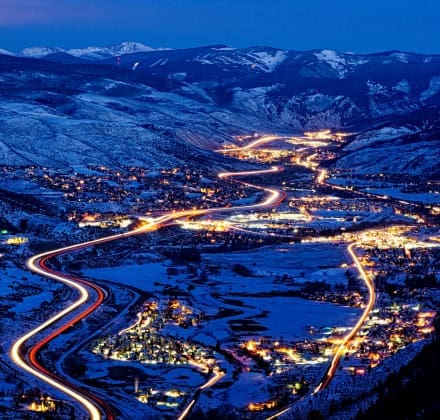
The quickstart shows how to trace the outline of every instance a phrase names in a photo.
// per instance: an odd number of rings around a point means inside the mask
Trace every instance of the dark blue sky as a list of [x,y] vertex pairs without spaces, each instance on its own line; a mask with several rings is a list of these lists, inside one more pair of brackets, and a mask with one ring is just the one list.
[[30,45],[60,46],[66,48],[93,45],[108,45],[127,40],[136,40],[152,46],[178,48],[220,43],[238,47],[254,45],[267,45],[289,49],[302,50],[318,48],[328,48],[341,51],[368,52],[395,49],[410,51],[440,53],[440,0],[0,0],[0,47],[14,51]]

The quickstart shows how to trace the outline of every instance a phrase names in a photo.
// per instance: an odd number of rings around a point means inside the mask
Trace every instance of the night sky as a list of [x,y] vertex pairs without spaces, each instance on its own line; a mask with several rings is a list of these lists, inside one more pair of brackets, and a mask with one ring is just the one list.
[[430,53],[440,53],[440,0],[435,0],[0,0],[0,48],[16,51],[26,46],[43,45],[67,48],[94,45],[108,45],[125,41],[139,41],[151,46],[178,48],[214,44],[225,44],[237,47],[264,45],[297,50],[328,48],[344,52],[374,52],[394,49]]

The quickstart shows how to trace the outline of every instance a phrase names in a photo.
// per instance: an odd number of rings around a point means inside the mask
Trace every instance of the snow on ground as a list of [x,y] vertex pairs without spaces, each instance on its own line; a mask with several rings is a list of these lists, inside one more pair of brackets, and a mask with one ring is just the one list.
[[[178,274],[170,275],[166,269],[172,266],[169,260],[137,265],[109,268],[84,269],[83,273],[92,278],[104,279],[136,287],[149,292],[159,293],[165,290],[167,286],[179,287],[186,291],[192,285],[190,301],[195,308],[205,312],[209,320],[195,331],[177,330],[171,326],[166,328],[166,333],[190,336],[209,345],[215,344],[216,340],[225,340],[237,331],[242,335],[262,334],[289,339],[299,339],[307,334],[306,327],[312,325],[317,328],[338,325],[353,325],[358,316],[359,310],[333,304],[311,301],[304,299],[278,295],[296,291],[295,284],[307,281],[325,281],[331,284],[343,283],[347,281],[345,275],[346,268],[340,268],[341,264],[347,262],[344,246],[325,244],[302,244],[270,246],[251,251],[211,254],[203,254],[199,270],[205,271],[206,279],[202,282],[196,278],[189,278],[184,266],[175,267]],[[238,275],[234,270],[234,264],[241,264],[252,273],[248,276]],[[248,319],[257,325],[257,331],[247,328]],[[281,281],[282,275],[287,275],[290,279]],[[223,309],[230,312],[219,316]]]
[[387,173],[392,174],[407,174],[415,176],[421,175],[428,176],[436,171],[436,164],[440,159],[440,141],[436,140],[407,143],[398,139],[394,139],[379,146],[374,147],[366,147],[345,155],[338,160],[336,166],[337,169],[349,169],[354,173],[362,175],[367,174]]
[[167,269],[170,263],[163,264],[159,262],[157,263],[148,263],[140,265],[133,265],[117,267],[93,268],[83,269],[82,271],[86,276],[97,279],[107,280],[134,287],[146,291],[153,292],[156,287],[153,282],[177,283],[177,281],[171,279],[167,274]]
[[388,140],[412,133],[415,131],[407,127],[384,127],[379,129],[369,131],[365,133],[360,134],[356,136],[354,140],[346,146],[344,148],[345,151],[353,151],[359,149],[363,147],[369,146],[375,143],[383,141]]
[[49,190],[39,186],[35,183],[31,181],[20,179],[0,179],[0,188],[10,191],[19,191],[23,194],[40,194],[44,192],[48,192]]
[[[206,103],[206,96],[201,88],[194,87],[191,96],[203,97],[203,108],[199,100],[168,92],[160,92],[141,84],[130,84],[119,87],[122,83],[105,78],[86,83],[82,80],[75,80],[82,93],[68,98],[69,112],[64,112],[64,108],[47,106],[36,101],[28,103],[26,98],[14,98],[3,102],[0,106],[0,118],[3,136],[0,142],[0,161],[4,164],[24,165],[35,163],[42,166],[59,167],[97,163],[113,167],[116,163],[154,168],[177,165],[179,161],[187,164],[193,159],[212,159],[212,163],[219,165],[224,159],[201,149],[218,149],[221,142],[232,139],[230,132],[255,131],[265,131],[269,128],[261,119],[254,116],[240,114]],[[116,93],[105,90],[112,84],[117,84]],[[122,90],[131,93],[124,96],[118,96]],[[53,147],[47,148],[49,138]],[[219,128],[219,121],[225,124]],[[175,134],[170,137],[168,130]],[[121,144],[120,138],[127,139]]]
[[21,50],[19,54],[20,55],[24,57],[40,58],[52,54],[61,52],[65,51],[60,48],[54,48],[38,46],[34,46],[36,47],[28,47]]
[[332,50],[322,50],[316,53],[315,54],[319,61],[329,64],[333,69],[337,71],[338,74],[341,79],[345,77],[347,73],[346,62],[345,58],[340,55],[336,52]]
[[317,302],[299,298],[291,297],[273,297],[255,298],[245,297],[243,300],[245,304],[256,308],[258,311],[267,313],[266,317],[259,318],[255,321],[267,328],[267,332],[261,333],[264,335],[269,335],[273,337],[282,337],[285,339],[302,339],[307,334],[306,327],[312,326],[318,329],[336,326],[353,326],[360,315],[360,310],[326,302]]
[[394,90],[408,94],[411,92],[411,87],[409,83],[406,79],[402,79],[401,81],[396,84],[393,88]]
[[274,71],[276,67],[277,67],[286,59],[287,55],[287,51],[278,51],[273,55],[263,51],[263,52],[252,53],[252,56],[256,56],[258,60],[260,67],[265,71],[270,73]]
[[223,47],[219,48],[212,48],[212,50],[217,51],[233,51],[237,50],[237,48],[231,47]]
[[[205,380],[202,374],[190,366],[177,367],[172,365],[163,364],[151,365],[135,361],[120,361],[113,359],[108,359],[100,358],[97,360],[95,355],[84,350],[81,355],[87,359],[87,376],[91,379],[105,379],[105,381],[112,381],[109,376],[109,368],[125,368],[130,367],[140,369],[147,375],[153,377],[166,379],[165,383],[171,388],[176,387],[196,387],[203,384]],[[142,388],[143,383],[140,384]]]
[[[46,313],[40,309],[42,302],[54,302],[53,292],[60,289],[60,285],[50,280],[45,280],[7,262],[2,261],[0,256],[0,303],[2,307],[0,343],[0,394],[0,405],[9,406],[9,396],[17,394],[18,386],[23,386],[23,378],[17,375],[8,354],[10,347],[17,337],[30,330],[43,320]],[[29,386],[37,385],[37,381],[32,380],[24,385]]]
[[268,400],[270,395],[264,385],[267,384],[267,380],[264,375],[258,372],[251,372],[247,374],[239,376],[237,381],[228,389],[228,400],[233,406],[242,407],[247,406],[251,400],[256,402]]
[[408,63],[409,61],[409,54],[401,52],[396,52],[391,54],[391,56],[395,58],[399,61],[403,63]]
[[[344,248],[331,244],[326,244],[296,244],[290,245],[270,246],[245,252],[220,253],[215,255],[207,254],[203,254],[203,259],[212,264],[229,269],[229,274],[233,264],[241,264],[252,271],[253,274],[258,277],[263,277],[287,274],[293,276],[298,282],[310,280],[309,276],[321,270],[325,271],[330,268],[338,268],[342,263],[346,263],[347,259],[344,252]],[[224,280],[228,270],[221,272],[219,278]],[[216,276],[212,276],[213,279],[217,280]],[[339,281],[344,281],[343,277]]]
[[14,56],[15,54],[11,52],[4,49],[0,49],[0,54],[5,55]]
[[415,202],[421,202],[425,204],[440,204],[440,192],[424,193],[407,193],[403,192],[398,188],[367,188],[366,191],[376,194],[382,195],[386,195],[395,198]]
[[255,297],[245,296],[233,297],[231,301],[227,300],[228,304],[222,303],[206,295],[199,295],[198,307],[207,313],[214,312],[221,308],[237,311],[235,315],[214,318],[203,324],[191,337],[208,345],[214,345],[217,340],[228,340],[235,333],[241,338],[257,338],[263,336],[268,336],[278,340],[282,338],[286,340],[299,340],[309,337],[308,329],[311,325],[318,330],[326,327],[343,326],[353,326],[360,315],[360,310],[331,303],[319,302],[293,297]]
[[41,293],[34,295],[29,296],[24,298],[23,301],[17,304],[14,309],[15,313],[22,313],[27,314],[34,309],[38,308],[42,302],[51,302],[53,298],[53,293],[46,291]]
[[383,181],[367,180],[362,179],[353,177],[349,176],[351,177],[345,178],[331,177],[328,182],[331,184],[348,187],[346,186],[360,187],[358,188],[374,187],[381,188],[390,186],[394,185],[392,183]]
[[437,94],[440,90],[440,76],[436,76],[431,79],[428,89],[427,89],[421,93],[420,97],[422,101],[425,101]]
[[251,112],[256,113],[261,112],[266,110],[267,94],[279,88],[279,85],[275,84],[270,86],[259,87],[248,89],[243,89],[239,87],[234,88],[234,93],[232,103],[233,107],[240,109],[246,109]]
[[68,50],[67,53],[76,57],[80,57],[94,59],[101,59],[109,57],[140,52],[148,52],[155,51],[155,49],[141,43],[137,42],[122,42],[121,44],[104,47],[100,47],[92,46],[84,48],[77,48]]

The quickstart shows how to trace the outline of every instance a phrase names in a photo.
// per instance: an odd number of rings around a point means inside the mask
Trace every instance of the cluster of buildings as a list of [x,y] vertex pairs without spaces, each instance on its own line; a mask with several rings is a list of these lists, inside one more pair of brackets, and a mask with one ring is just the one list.
[[379,305],[372,313],[359,335],[353,340],[348,348],[342,364],[344,370],[357,375],[362,375],[368,372],[386,358],[393,356],[394,354],[412,343],[425,339],[434,331],[433,322],[436,312],[431,310],[421,310],[421,305],[398,304],[394,303],[389,306]]
[[93,352],[112,359],[137,361],[148,364],[156,364],[160,363],[171,364],[202,364],[210,365],[216,362],[212,352],[195,344],[179,340],[173,337],[161,335],[160,331],[165,326],[171,324],[184,328],[195,327],[202,321],[203,313],[193,314],[192,309],[176,300],[170,300],[165,303],[154,301],[150,301],[145,304],[138,316],[138,320],[134,325],[115,336],[99,341],[93,346]]
[[311,212],[318,211],[330,211],[348,213],[358,213],[362,214],[367,213],[375,213],[383,211],[383,204],[376,203],[365,199],[353,199],[345,198],[343,199],[339,197],[326,195],[316,195],[314,196],[308,196],[297,198],[293,198],[289,200],[289,206],[294,208],[307,207]]
[[[440,263],[436,263],[440,256],[440,247],[435,243],[421,243],[419,248],[416,243],[409,242],[398,248],[373,248],[369,249],[366,264],[374,267],[375,274],[380,277],[383,282],[399,285],[414,286],[414,288],[426,286],[431,286],[435,287],[437,284],[436,274],[440,271]],[[424,279],[431,279],[430,283],[424,284]]]
[[[163,328],[171,325],[185,329],[199,326],[205,315],[201,312],[194,312],[187,304],[175,299],[164,301],[148,301],[143,305],[142,310],[138,313],[136,322],[131,326],[121,331],[118,335],[99,340],[94,343],[92,351],[112,360],[138,362],[149,365],[161,365],[184,366],[192,368],[205,375],[209,375],[218,370],[216,359],[212,350],[191,342],[163,334]],[[181,389],[167,389],[153,388],[150,383],[146,388],[137,382],[135,389],[135,395],[139,402],[145,403],[160,409],[175,409],[180,406],[185,399],[186,391]]]
[[348,180],[351,185],[356,185],[363,183],[366,185],[374,185],[378,187],[400,186],[406,192],[429,192],[434,193],[439,191],[440,187],[440,182],[437,180],[428,179],[420,175],[414,176],[407,174],[398,174],[386,173],[388,174],[381,173],[361,174],[349,169],[334,169],[332,172],[334,177],[341,177]]
[[32,166],[18,168],[14,167],[1,167],[4,183],[18,181],[27,183],[25,187],[20,187],[25,193],[28,188],[28,194],[43,197],[47,200],[63,201],[67,220],[77,221],[81,227],[87,226],[108,227],[126,227],[130,219],[130,215],[149,214],[160,209],[161,211],[199,208],[224,207],[249,197],[254,192],[247,187],[229,180],[220,179],[205,170],[185,167],[166,169],[148,169],[136,167],[126,167],[119,170],[111,169],[101,165],[91,165],[74,171]]
[[[328,327],[310,332],[318,336],[310,340],[304,340],[295,342],[277,341],[270,337],[261,337],[241,343],[239,351],[241,361],[246,365],[246,369],[263,369],[274,383],[278,383],[280,387],[274,388],[274,392],[270,400],[250,403],[248,407],[249,411],[264,411],[273,409],[280,404],[280,396],[289,393],[290,399],[305,392],[316,379],[317,373],[330,362],[336,348],[340,346],[344,337],[349,331],[350,327]],[[338,371],[337,376],[346,375],[365,375],[381,363],[384,359],[389,358],[407,346],[418,341],[426,339],[434,330],[433,322],[436,315],[435,311],[422,309],[422,305],[394,304],[385,307],[380,303],[373,311],[359,335],[352,340],[340,362],[341,367]]]
[[43,397],[41,397],[31,402],[28,408],[30,411],[42,413],[49,412],[54,412],[56,409],[56,403],[51,397],[47,396]]
[[138,401],[144,404],[148,404],[162,411],[168,410],[172,411],[176,410],[184,403],[187,393],[180,389],[159,389],[151,387],[144,390],[142,389],[138,389],[135,391],[136,397]]
[[281,374],[285,372],[290,371],[295,367],[302,365],[306,366],[319,364],[327,361],[329,356],[328,351],[329,345],[325,341],[307,340],[292,342],[274,340],[270,337],[259,337],[261,338],[246,341],[240,344],[240,348],[243,353],[248,356],[260,365],[266,367],[267,373]]
[[[256,161],[262,163],[271,164],[275,162],[287,166],[295,165],[314,170],[318,166],[318,162],[329,160],[335,157],[334,147],[343,142],[346,136],[342,133],[332,133],[329,129],[316,132],[306,132],[303,136],[281,137],[264,136],[257,140],[251,141],[247,139],[248,145],[244,147],[229,144],[224,146],[222,152],[241,160],[245,160]],[[249,147],[249,145],[255,145],[255,147]],[[242,138],[237,139],[242,141]]]

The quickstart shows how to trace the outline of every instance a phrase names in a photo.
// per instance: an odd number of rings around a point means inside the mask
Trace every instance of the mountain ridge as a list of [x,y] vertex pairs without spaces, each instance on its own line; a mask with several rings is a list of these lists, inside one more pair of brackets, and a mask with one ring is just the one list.
[[[395,151],[400,157],[408,141],[416,145],[420,137],[421,153],[437,156],[438,142],[432,140],[426,128],[429,113],[440,116],[440,55],[426,55],[390,51],[368,55],[344,54],[324,49],[305,52],[289,51],[268,47],[252,47],[241,49],[217,44],[209,46],[176,50],[141,51],[101,60],[85,60],[58,50],[42,58],[21,57],[2,55],[0,61],[0,121],[7,130],[2,160],[8,162],[8,150],[27,151],[26,158],[15,153],[15,162],[32,161],[32,153],[41,154],[38,161],[48,165],[52,158],[43,155],[41,142],[36,150],[28,144],[30,126],[23,130],[24,118],[38,119],[34,126],[44,130],[39,134],[47,142],[66,141],[62,128],[71,131],[82,151],[85,137],[89,136],[101,148],[121,150],[117,142],[133,137],[139,141],[131,143],[133,150],[145,150],[145,160],[124,150],[120,158],[134,163],[151,165],[161,161],[178,162],[183,160],[174,154],[179,144],[186,149],[184,160],[192,154],[188,152],[192,146],[200,156],[213,156],[208,151],[218,148],[222,142],[233,142],[235,135],[256,132],[300,133],[306,130],[328,128],[358,132],[371,131],[371,139],[360,138],[355,149],[348,148],[338,164],[341,169],[348,168],[356,160],[357,167],[365,173],[371,170],[375,155],[391,168],[418,170],[413,164],[399,166],[398,162],[390,158],[399,139],[406,137]],[[398,131],[398,139],[387,140],[387,154],[381,153],[374,141],[377,127],[401,127],[407,118],[416,119],[413,132]],[[108,158],[88,143],[93,150],[93,161]],[[169,145],[158,154],[154,149],[156,142]],[[73,154],[83,164],[85,155]],[[16,110],[17,117],[11,118],[11,109]]]
[[395,54],[404,54],[428,57],[440,56],[440,54],[432,53],[421,53],[403,50],[388,50],[364,53],[350,52],[346,52],[325,48],[321,49],[317,48],[306,50],[285,49],[266,45],[256,45],[245,47],[235,47],[224,44],[200,45],[202,46],[175,49],[171,48],[153,48],[141,42],[135,41],[124,41],[113,45],[98,46],[92,45],[82,48],[75,47],[73,48],[65,48],[54,46],[33,46],[24,48],[18,52],[14,52],[4,49],[0,49],[0,54],[14,55],[20,57],[26,57],[41,58],[57,52],[64,52],[77,57],[96,52],[99,54],[96,57],[90,56],[90,59],[101,59],[101,54],[104,59],[112,56],[125,55],[140,52],[145,52],[179,50],[188,50],[202,48],[211,48],[225,51],[244,50],[256,48],[263,49],[273,49],[281,51],[297,53],[311,53],[329,51],[336,54],[346,56],[362,56],[366,57],[381,56],[385,56]]
[[59,47],[37,46],[28,47],[24,48],[18,52],[12,52],[4,49],[0,49],[0,54],[11,55],[19,57],[38,58],[43,58],[56,53],[65,53],[74,57],[92,60],[98,60],[120,55],[128,54],[138,52],[145,52],[163,50],[167,50],[164,48],[160,48],[156,49],[139,42],[131,41],[125,41],[120,43],[102,47],[96,46],[90,46],[83,48],[73,48],[67,49]]

